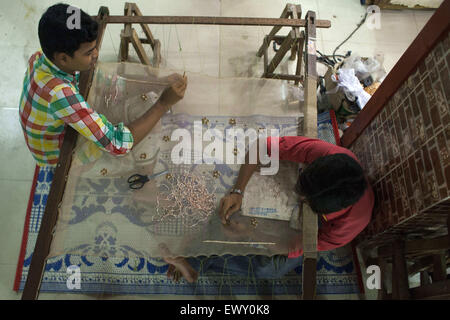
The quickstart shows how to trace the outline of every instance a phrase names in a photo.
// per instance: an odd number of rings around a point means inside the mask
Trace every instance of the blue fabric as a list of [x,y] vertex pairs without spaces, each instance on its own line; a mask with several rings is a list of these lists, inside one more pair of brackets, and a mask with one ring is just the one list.
[[303,256],[296,258],[288,258],[287,256],[277,255],[271,257],[258,255],[246,256],[241,256],[225,255],[223,256],[216,256],[197,258],[187,258],[188,261],[194,269],[198,271],[200,275],[204,275],[210,272],[230,274],[244,277],[248,277],[258,279],[279,279],[283,277],[289,272],[302,265]]
[[[279,279],[283,277],[291,271],[302,266],[303,256],[295,258],[288,258],[287,256],[279,255],[275,255],[270,257],[266,256],[257,255],[241,256],[226,255],[222,256],[215,256],[207,257],[205,256],[193,258],[187,258],[187,260],[196,271],[201,275],[209,272],[224,273],[240,276],[244,276],[259,279]],[[319,230],[322,224],[320,216],[317,220]]]

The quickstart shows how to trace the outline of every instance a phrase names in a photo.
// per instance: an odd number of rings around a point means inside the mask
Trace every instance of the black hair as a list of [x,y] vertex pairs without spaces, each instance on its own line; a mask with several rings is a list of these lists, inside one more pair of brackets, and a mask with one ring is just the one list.
[[298,193],[306,197],[306,201],[314,212],[321,214],[326,214],[338,211],[356,203],[362,196],[367,187],[367,182],[363,170],[358,162],[353,158],[346,154],[333,154],[318,158],[301,171],[295,188]]
[[62,52],[67,54],[72,57],[75,51],[79,49],[80,45],[85,42],[91,42],[97,39],[98,23],[86,13],[80,9],[80,28],[69,29],[67,22],[69,18],[73,15],[72,11],[67,12],[68,4],[59,3],[48,8],[39,21],[38,33],[41,47],[44,53],[49,59],[53,60],[55,52]]

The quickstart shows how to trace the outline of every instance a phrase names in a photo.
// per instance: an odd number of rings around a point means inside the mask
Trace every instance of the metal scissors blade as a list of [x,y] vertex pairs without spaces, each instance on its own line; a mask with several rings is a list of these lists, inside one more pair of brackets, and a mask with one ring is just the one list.
[[146,183],[150,180],[155,178],[168,172],[167,170],[148,176],[146,175],[135,174],[131,176],[127,180],[131,189],[141,189],[144,185]]
[[164,171],[154,174],[153,174],[149,176],[148,175],[148,179],[153,179],[164,174],[168,173],[168,170],[164,170]]

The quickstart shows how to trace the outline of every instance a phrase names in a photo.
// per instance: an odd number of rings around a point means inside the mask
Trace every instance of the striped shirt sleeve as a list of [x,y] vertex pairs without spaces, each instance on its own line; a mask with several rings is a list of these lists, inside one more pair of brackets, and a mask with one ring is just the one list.
[[76,130],[82,135],[93,142],[101,149],[115,155],[120,155],[128,153],[131,149],[133,145],[133,137],[130,130],[122,123],[114,125],[107,120],[105,116],[94,111],[88,104],[80,94],[67,84],[63,84],[54,88],[54,94],[49,105],[50,112],[54,117],[62,120]]

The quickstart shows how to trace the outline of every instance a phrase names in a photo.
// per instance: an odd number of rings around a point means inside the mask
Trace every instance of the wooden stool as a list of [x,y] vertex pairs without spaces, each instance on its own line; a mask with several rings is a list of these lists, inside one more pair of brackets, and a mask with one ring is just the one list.
[[[450,232],[447,235],[431,239],[410,240],[406,241],[399,239],[395,241],[390,245],[379,247],[376,258],[368,259],[367,264],[376,264],[380,266],[381,274],[382,286],[377,299],[450,299],[450,278],[446,273],[447,266],[450,262],[449,256],[450,242]],[[387,294],[385,283],[388,273],[387,263],[392,263],[392,294]],[[408,277],[417,273],[420,272],[420,287],[409,288],[409,284]],[[447,223],[448,230],[450,231],[450,214]],[[410,262],[409,268],[406,262]],[[430,280],[430,273],[433,274]]]

